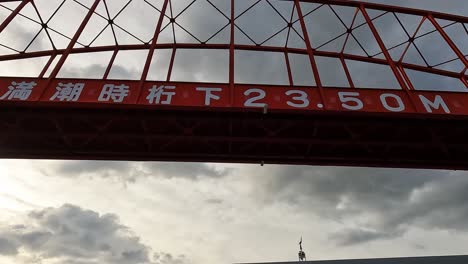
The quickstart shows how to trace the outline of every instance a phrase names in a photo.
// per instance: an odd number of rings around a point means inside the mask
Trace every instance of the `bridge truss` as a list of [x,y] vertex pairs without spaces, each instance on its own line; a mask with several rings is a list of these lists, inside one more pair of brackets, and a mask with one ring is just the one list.
[[0,157],[11,158],[105,159],[234,162],[434,168],[467,169],[468,165],[467,119],[468,115],[468,17],[399,7],[343,0],[55,0],[26,0],[22,1],[0,1],[0,113]]

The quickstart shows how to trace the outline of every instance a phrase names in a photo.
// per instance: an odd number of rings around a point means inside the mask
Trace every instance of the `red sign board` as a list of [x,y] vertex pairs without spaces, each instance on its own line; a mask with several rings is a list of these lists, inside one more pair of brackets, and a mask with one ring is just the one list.
[[145,82],[140,89],[140,83],[136,81],[70,79],[55,79],[46,88],[47,80],[43,79],[19,78],[0,78],[0,102],[11,101],[23,102],[64,103],[79,105],[88,104],[133,105],[168,107],[184,107],[204,109],[217,108],[253,109],[266,107],[270,110],[332,111],[352,111],[376,113],[414,113],[468,115],[468,93],[421,91],[404,91],[400,90],[324,88],[322,94],[317,87],[300,87],[257,85],[236,85],[232,88],[226,84],[192,83],[160,82]]

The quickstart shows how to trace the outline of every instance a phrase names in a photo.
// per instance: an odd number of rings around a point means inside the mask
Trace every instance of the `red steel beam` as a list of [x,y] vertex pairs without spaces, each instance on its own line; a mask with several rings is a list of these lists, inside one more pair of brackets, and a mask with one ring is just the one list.
[[[231,40],[229,44],[202,44],[186,43],[174,44],[170,43],[166,44],[154,44],[154,49],[228,49],[230,54],[230,59],[229,82],[234,83],[234,50],[249,50],[298,54],[310,54],[312,50],[314,55],[319,56],[339,58],[342,61],[346,59],[385,65],[397,64],[403,78],[399,78],[400,83],[405,76],[403,68],[445,76],[460,79],[467,86],[467,75],[466,71],[461,73],[432,68],[408,63],[404,63],[386,59],[371,58],[363,56],[350,54],[344,54],[337,52],[318,51],[310,48],[304,49],[266,46],[238,45],[234,44],[234,20],[232,17],[231,22]],[[54,69],[50,78],[54,78],[63,64],[69,54],[73,54],[93,52],[129,50],[141,50],[148,49],[148,44],[91,47],[73,48],[72,43],[77,41],[80,31],[86,24],[84,20],[83,23],[66,49],[33,52],[7,55],[0,56],[0,61],[30,58],[45,56],[51,56],[62,55],[62,57]],[[382,10],[393,12],[405,13],[431,17],[437,29],[447,41],[465,65],[465,68],[468,68],[466,59],[456,47],[440,26],[435,20],[435,18],[446,19],[450,19],[461,23],[468,22],[468,18],[437,13],[421,10],[395,7],[391,6],[365,3],[354,1],[349,1],[333,0],[329,1],[315,0],[294,0],[295,4],[302,2],[326,3],[334,5],[338,5],[355,6],[364,10],[367,8]],[[21,5],[26,5],[29,0],[22,2],[13,13],[19,13]],[[13,14],[1,24],[4,28],[8,23],[8,19],[14,18]],[[231,16],[234,17],[234,8],[231,8]],[[50,59],[46,66],[49,66],[52,61]],[[234,0],[231,0],[233,6],[234,7]],[[89,11],[88,16],[93,12]],[[320,81],[316,84],[320,86]],[[306,37],[306,41],[310,40]]]
[[286,65],[288,76],[289,85],[292,86],[294,85],[293,75],[292,74],[290,62],[289,56],[287,52],[284,52],[284,54]]
[[229,82],[231,93],[231,105],[234,105],[234,98],[233,93],[234,95],[235,74],[235,21],[235,0],[231,0],[230,24],[230,33],[229,54]]
[[[343,54],[335,52],[323,51],[316,51],[313,53],[318,56],[337,58],[343,57],[345,59],[378,64],[383,65],[389,65],[385,59],[371,58],[365,56],[350,54]],[[156,45],[156,49],[208,49],[222,49],[229,50],[229,44],[206,44],[202,45],[194,43],[179,43],[175,44],[171,43],[161,44]],[[255,51],[276,52],[283,53],[287,50],[288,53],[299,54],[308,54],[306,49],[265,46],[235,45],[235,50],[248,50]],[[0,56],[0,61],[4,61],[22,59],[50,56],[56,53],[60,55],[65,53],[65,49],[59,49],[55,51],[51,50],[45,51],[40,51],[28,53],[14,54]],[[400,63],[404,68],[455,78],[460,78],[460,72],[454,72],[407,63]],[[113,44],[108,46],[74,48],[69,54],[74,54],[98,52],[112,51],[117,48]],[[118,51],[131,50],[141,50],[148,49],[148,45],[144,44],[133,44],[131,45],[121,45],[117,46]]]
[[114,63],[114,62],[119,50],[117,49],[115,49],[110,60],[108,64],[105,72],[103,76],[103,80],[106,80],[107,79],[110,72]]
[[349,69],[347,65],[345,60],[344,60],[343,56],[339,58],[341,59],[340,60],[346,75],[348,81],[351,88],[356,88],[356,85],[355,87],[354,82],[351,75],[349,71]]
[[383,53],[386,61],[388,65],[389,65],[391,69],[402,89],[407,90],[407,87],[405,82],[399,73],[393,60],[386,47],[377,30],[374,25],[365,8],[363,4],[360,7],[361,12],[363,15],[374,37],[377,42],[379,47]]
[[[237,136],[193,135],[155,134],[150,134],[145,136],[152,140],[168,141],[172,140],[183,141],[193,140],[194,141],[219,142],[248,143],[275,144],[290,144],[305,145],[309,144],[322,145],[349,146],[392,146],[422,147],[427,146],[427,142],[423,141],[419,142],[412,140],[401,140],[389,141],[384,139],[380,140],[360,139],[351,137],[347,139],[332,139],[310,138],[280,137],[268,137],[266,134],[264,137],[252,136]],[[121,140],[126,138],[133,139],[146,137],[140,133],[120,133],[109,131],[105,129],[92,133],[78,132],[70,132],[66,133],[66,137],[81,138],[89,138],[83,145],[88,145],[94,140],[101,136],[113,140]],[[63,136],[64,132],[58,129],[55,133],[47,132],[33,132],[35,133],[20,131],[1,131],[0,136],[5,137],[13,133],[17,136],[23,138],[41,138],[53,135]],[[451,143],[444,143],[448,146],[460,146],[467,147],[468,143],[464,142],[462,143],[455,142]]]
[[[437,12],[405,7],[387,5],[383,4],[372,3],[350,0],[300,0],[301,2],[327,4],[344,6],[359,7],[363,4],[366,9],[373,9],[385,11],[390,12],[394,12],[422,16],[426,16],[429,14],[436,18],[447,20],[459,21],[461,23],[468,23],[468,17]],[[294,0],[288,0],[291,1],[296,1]]]
[[[230,116],[217,113],[209,116],[190,113],[190,117],[182,113],[153,111],[134,112],[126,111],[109,112],[101,109],[89,110],[64,109],[64,111],[56,111],[52,109],[17,109],[13,112],[5,111],[3,117],[30,120],[34,117],[40,120],[60,120],[64,117],[86,122],[93,128],[84,133],[82,129],[74,130],[69,128],[62,134],[60,130],[51,128],[49,132],[28,130],[29,135],[53,140],[46,142],[39,140],[31,141],[24,129],[10,130],[10,135],[15,138],[13,144],[3,142],[0,157],[46,158],[109,159],[150,160],[189,160],[193,161],[258,162],[289,164],[321,164],[364,166],[383,166],[431,168],[437,167],[453,169],[458,168],[468,168],[464,152],[458,153],[468,142],[456,139],[443,142],[453,156],[447,158],[438,147],[439,142],[434,142],[428,137],[420,137],[415,142],[406,137],[395,138],[394,131],[417,129],[427,136],[426,127],[433,126],[437,128],[437,132],[454,132],[453,127],[458,128],[453,135],[460,138],[466,130],[466,119],[455,121],[431,119],[391,119],[385,120],[385,116],[377,116],[364,119],[350,116],[323,117],[316,120],[319,124],[329,123],[333,126],[327,129],[341,128],[349,122],[351,130],[359,123],[383,125],[389,128],[389,133],[385,133],[385,138],[364,137],[356,140],[348,136],[333,139],[326,136],[321,138],[297,138],[294,134],[268,135],[268,131],[264,131],[266,137],[260,137],[256,134],[234,135],[225,130],[213,136],[204,133],[213,129],[209,126],[194,134],[186,135],[181,129],[174,133],[170,130],[155,132],[149,128],[148,132],[155,135],[149,137],[156,140],[153,145],[176,137],[175,149],[149,151],[141,144],[145,139],[145,134],[123,133],[108,126],[104,132],[110,135],[113,147],[108,147],[109,141],[107,137],[97,137],[90,148],[83,149],[76,146],[71,150],[61,142],[64,136],[71,136],[76,142],[79,137],[90,139],[97,134],[102,119],[113,118],[117,115],[122,116],[122,120],[144,119],[158,126],[159,121],[173,120],[177,117],[187,120],[209,124],[221,124],[225,127],[232,119],[238,128],[245,125],[254,128],[259,120],[264,120],[260,116],[246,115]],[[305,120],[311,129],[312,117],[291,118],[273,115],[269,120],[274,122],[269,124],[279,127],[286,126],[292,122],[299,122],[296,127]],[[375,144],[374,150],[383,150],[385,146],[402,147],[397,152],[374,155],[362,151],[361,146]],[[270,151],[260,147],[271,142],[287,149],[286,144],[293,142],[295,146],[299,146],[298,151],[290,150],[284,152]],[[217,143],[219,151],[214,151],[196,148],[191,151],[185,151],[193,143],[195,147],[211,141]],[[306,146],[309,139],[314,144],[322,146],[322,152],[306,154]],[[259,143],[251,151],[239,151],[239,147],[248,146],[248,140]],[[397,155],[409,150],[405,146],[414,147],[414,155],[400,157]],[[227,145],[231,139],[236,147],[232,153],[227,153]],[[334,152],[330,149],[342,146],[344,152]],[[127,136],[136,145],[117,144],[127,142]],[[353,148],[358,152],[348,151],[348,146]],[[354,132],[358,133],[363,132],[358,127]],[[39,143],[33,146],[23,142]],[[1,133],[7,135],[8,130]],[[283,132],[291,131],[287,129]]]
[[177,50],[178,49],[174,48],[171,53],[170,63],[169,63],[166,79],[167,83],[168,82],[171,80],[172,72],[174,64],[176,54]]
[[[411,37],[410,36],[410,41],[408,41],[408,43],[405,48],[399,59],[398,64],[401,65],[406,54],[411,46],[411,45],[415,45],[413,44],[415,37],[416,39],[417,34],[427,18],[423,16],[417,27],[415,31]],[[411,81],[410,83],[409,81],[409,86],[412,87]]]
[[38,77],[41,78],[43,78],[50,66],[55,59],[57,55],[56,53],[55,53],[51,55],[48,61],[44,67],[43,68],[41,72]]
[[71,53],[75,44],[88,23],[90,19],[97,7],[100,2],[100,0],[95,0],[93,4],[86,15],[78,29],[75,33],[73,37],[70,41],[68,46],[67,47],[62,53],[62,55],[60,59],[57,63],[50,75],[47,81],[46,86],[47,88],[50,84],[56,77],[66,60]]
[[164,0],[164,2],[161,10],[160,13],[153,37],[151,45],[150,45],[148,54],[142,73],[140,80],[140,86],[139,84],[140,89],[140,91],[142,87],[147,78],[147,77],[151,63],[157,44],[162,25],[165,15],[169,0]]
[[414,94],[410,93],[404,79],[403,79],[386,47],[383,41],[374,25],[365,8],[364,5],[360,5],[360,9],[371,31],[381,50],[382,51],[387,62],[401,87],[407,94],[413,107],[419,112],[418,106],[415,102],[414,98]]
[[308,32],[304,19],[301,6],[300,5],[300,1],[298,0],[294,0],[294,5],[296,6],[296,10],[300,23],[307,50],[307,52],[314,76],[315,80],[315,82],[319,90],[321,101],[325,109],[327,109],[327,105],[325,101],[324,95],[323,88],[317,65],[315,59],[314,54],[315,52],[311,45],[309,37]]
[[[430,14],[429,13],[428,18],[434,26],[450,47],[458,57],[464,65],[467,69],[468,67],[468,61],[465,57],[464,55],[452,40],[446,33],[433,16],[434,15]],[[465,44],[468,45],[468,43]]]

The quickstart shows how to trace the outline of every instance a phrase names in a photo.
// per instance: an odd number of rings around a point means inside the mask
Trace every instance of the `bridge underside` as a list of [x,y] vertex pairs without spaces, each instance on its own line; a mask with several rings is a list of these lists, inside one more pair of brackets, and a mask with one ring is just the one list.
[[0,110],[0,158],[69,159],[159,161],[189,161],[245,163],[364,166],[468,169],[468,123],[466,119],[431,116],[398,116],[359,114],[305,114],[238,112],[174,111],[139,109],[93,109],[2,106]]
[[[468,259],[468,255],[460,255],[458,256],[439,256],[417,257],[393,258],[367,259],[353,259],[345,260],[347,259],[339,260],[318,260],[314,261],[294,262],[273,262],[267,264],[295,264],[293,263],[309,264],[458,264],[467,263]],[[260,262],[256,264],[261,264]]]

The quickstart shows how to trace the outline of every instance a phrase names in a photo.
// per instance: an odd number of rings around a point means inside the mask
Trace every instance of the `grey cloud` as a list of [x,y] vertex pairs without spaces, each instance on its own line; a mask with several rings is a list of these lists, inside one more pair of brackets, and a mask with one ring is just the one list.
[[144,170],[149,170],[151,175],[162,175],[168,178],[186,178],[191,179],[212,178],[218,178],[223,177],[229,174],[232,170],[225,169],[219,170],[207,164],[203,163],[188,163],[166,162],[160,163],[151,163],[145,164]]
[[75,67],[68,67],[66,66],[62,68],[58,76],[61,77],[68,78],[66,77],[87,78],[91,78],[93,77],[98,78],[102,77],[103,74],[106,68],[102,65],[96,64],[92,64],[91,66],[79,68]]
[[136,69],[128,69],[120,65],[114,65],[112,68],[112,73],[114,77],[114,78],[125,79],[130,79],[134,76],[139,75]]
[[29,248],[33,250],[40,250],[41,247],[50,239],[53,234],[51,232],[45,231],[34,231],[26,233],[25,233],[18,237],[19,241],[24,245],[28,245]]
[[425,229],[433,229],[450,230],[464,232],[468,230],[468,204],[468,173],[462,172],[391,169],[339,168],[328,168],[275,166],[263,172],[270,176],[253,178],[257,186],[264,186],[261,191],[255,193],[261,200],[270,203],[280,203],[285,202],[296,206],[301,209],[338,222],[349,221],[353,219],[359,220],[360,226],[333,234],[330,238],[340,244],[347,245],[381,239],[389,239],[403,235],[410,227],[419,227]]
[[[13,256],[18,255],[20,249],[34,255],[40,256],[42,260],[53,259],[60,259],[64,263],[119,263],[123,264],[132,263],[151,263],[155,264],[164,263],[184,263],[175,258],[165,262],[166,258],[151,260],[151,249],[140,242],[139,238],[132,233],[129,228],[120,224],[117,216],[110,214],[101,215],[96,212],[88,210],[72,205],[64,205],[59,208],[49,208],[38,211],[33,211],[28,214],[26,223],[22,224],[25,228],[0,227],[0,255]],[[166,253],[160,253],[167,255],[171,255]]]
[[[66,78],[72,78],[70,77],[79,78],[94,78],[98,79],[102,78],[107,67],[107,65],[96,64],[92,64],[86,67],[76,67],[72,66],[68,67],[66,66],[59,72],[59,77]],[[138,74],[136,69],[129,69],[124,67],[120,65],[113,65],[112,70],[112,78],[121,79],[135,79],[134,77]]]
[[204,201],[207,203],[210,204],[222,204],[224,201],[221,199],[214,198],[211,198]]
[[40,170],[45,174],[50,176],[73,177],[93,177],[112,178],[119,179],[127,183],[135,182],[138,178],[145,177],[181,178],[197,180],[205,178],[220,178],[229,175],[232,171],[229,169],[218,169],[206,163],[190,163],[168,162],[133,162],[111,161],[55,161],[50,163],[46,166],[38,165]]
[[73,260],[69,259],[71,260],[67,260],[66,264],[97,264],[100,262],[89,260],[82,261],[80,260]]
[[443,1],[435,0],[425,0],[423,7],[420,2],[416,1],[396,0],[364,0],[362,1],[391,5],[403,6],[413,8],[425,9],[438,12],[451,13],[466,16],[468,8],[466,5],[460,5],[460,2],[457,0],[447,0]]
[[466,172],[460,172],[446,177],[442,177],[434,181],[429,182],[420,188],[414,189],[410,197],[398,212],[392,213],[390,218],[383,221],[386,226],[391,226],[400,225],[413,222],[426,228],[435,228],[447,230],[462,231],[468,231],[468,206],[465,201],[468,201],[468,176]]
[[422,250],[426,249],[426,246],[422,245],[423,244],[419,244],[415,243],[417,244],[413,244],[413,247],[418,250]]
[[180,255],[176,257],[173,256],[173,255],[166,253],[155,253],[153,257],[155,262],[155,264],[184,264],[189,263],[189,262],[185,256],[186,255]]
[[122,263],[143,263],[148,261],[148,254],[147,250],[137,249],[139,250],[135,250],[125,251],[121,253]]
[[119,173],[126,174],[130,174],[132,168],[129,162],[103,161],[65,161],[60,163],[55,167],[54,174],[66,176],[71,176],[91,174],[99,174],[100,177],[110,177]]
[[44,166],[43,164],[39,163],[37,165],[39,170],[44,174],[50,176],[57,176],[71,178],[81,177],[98,178],[108,178],[120,180],[125,183],[131,183],[136,181],[140,177],[146,175],[136,168],[131,162],[105,161],[77,161],[54,161]]
[[[393,201],[401,201],[407,198],[411,191],[414,187],[422,186],[425,182],[437,176],[428,175],[428,171],[395,170],[391,169],[372,169],[316,167],[298,166],[276,166],[271,171],[271,177],[268,178],[266,186],[274,192],[278,192],[289,198],[288,200],[294,200],[302,196],[320,196],[325,204],[332,205],[336,205],[344,198],[343,195],[353,199],[365,200],[368,206],[373,207],[374,197],[385,197],[387,206],[391,206]],[[384,206],[380,202],[378,206]],[[406,175],[411,173],[411,177]]]
[[[36,29],[35,25],[30,24],[26,21],[21,21],[27,25],[22,25],[20,21],[15,21],[6,29],[4,34],[0,35],[0,42],[5,45],[16,50],[23,51],[34,38],[36,33],[35,30]],[[46,48],[50,48],[50,45],[46,46],[43,42],[39,41],[34,41],[27,51],[36,50],[42,50]],[[26,27],[32,25],[34,29],[28,28]]]
[[3,237],[0,234],[0,255],[4,255],[9,256],[16,255],[18,252],[18,245],[12,241],[8,239]]
[[345,230],[334,234],[330,236],[331,239],[336,241],[338,245],[343,246],[349,246],[362,243],[369,242],[375,240],[380,240],[391,239],[401,235],[400,231],[385,233],[387,232],[382,232],[366,230],[358,229],[351,229],[349,230]]

